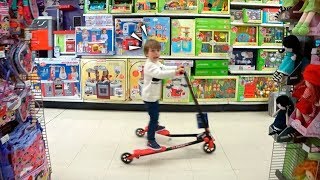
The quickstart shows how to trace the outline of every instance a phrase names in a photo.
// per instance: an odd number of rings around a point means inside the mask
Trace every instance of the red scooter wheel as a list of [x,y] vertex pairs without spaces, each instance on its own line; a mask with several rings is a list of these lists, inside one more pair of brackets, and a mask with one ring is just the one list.
[[126,164],[130,164],[133,160],[132,154],[125,152],[127,153],[123,153],[121,156],[122,163],[123,162]]
[[135,132],[138,137],[143,137],[145,134],[145,130],[141,128],[138,128],[138,130],[137,128]]
[[212,153],[216,150],[216,146],[213,142],[213,145],[210,149],[209,144],[210,143],[205,143],[203,146],[204,153],[205,152],[209,154]]

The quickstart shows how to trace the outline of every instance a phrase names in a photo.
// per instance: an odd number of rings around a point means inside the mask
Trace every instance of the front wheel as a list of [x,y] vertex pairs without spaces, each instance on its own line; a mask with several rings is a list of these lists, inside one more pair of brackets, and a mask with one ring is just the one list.
[[133,156],[129,153],[123,153],[121,156],[122,163],[123,162],[126,164],[130,164],[132,162],[133,158],[130,156]]
[[137,128],[135,132],[138,137],[143,137],[145,134],[145,130],[141,128],[138,128],[138,130]]
[[209,154],[212,153],[216,150],[216,146],[213,142],[213,147],[210,148],[209,145],[209,143],[205,143],[203,146],[204,153],[205,152]]

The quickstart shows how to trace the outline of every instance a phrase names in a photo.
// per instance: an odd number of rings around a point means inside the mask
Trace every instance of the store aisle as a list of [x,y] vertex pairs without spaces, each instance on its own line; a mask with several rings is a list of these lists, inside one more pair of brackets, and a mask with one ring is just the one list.
[[[133,148],[145,148],[146,139],[137,137],[134,132],[136,128],[145,126],[147,117],[146,113],[138,112],[102,111],[51,109],[45,109],[49,144],[51,156],[54,180],[125,180],[129,179],[136,180],[171,180],[175,179],[194,180],[212,179],[223,180],[267,180],[272,149],[272,138],[267,135],[268,126],[274,120],[264,112],[243,112],[209,113],[210,126],[216,141],[217,149],[214,153],[209,155],[204,153],[200,144],[178,150],[136,159],[129,165],[123,164],[120,159],[120,155],[125,152],[132,152]],[[194,133],[201,132],[196,126],[195,113],[162,113],[160,119],[161,124],[165,125],[172,133]],[[182,138],[175,138],[170,141],[168,137],[157,136],[158,142],[163,145],[174,145],[194,139]]]

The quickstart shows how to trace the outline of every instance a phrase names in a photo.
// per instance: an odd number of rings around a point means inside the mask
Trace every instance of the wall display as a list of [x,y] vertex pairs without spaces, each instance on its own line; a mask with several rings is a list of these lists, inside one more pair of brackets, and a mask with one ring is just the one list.
[[90,14],[99,14],[108,13],[108,0],[85,0],[84,11],[85,13]]
[[196,0],[158,0],[159,2],[159,13],[163,12],[164,13],[198,13],[198,1]]
[[65,57],[63,58],[37,58],[35,62],[36,62],[37,66],[33,68],[33,73],[37,73],[40,79],[42,94],[43,97],[66,97],[74,99],[81,99],[80,82],[80,68],[79,59],[70,57]]
[[281,63],[284,56],[284,54],[283,53],[279,53],[278,50],[265,49],[261,49],[258,51],[257,68],[255,69],[259,70],[268,71],[275,71]]
[[284,29],[281,27],[261,27],[263,26],[259,27],[259,44],[257,45],[264,46],[281,46],[282,44],[282,40],[284,37]]
[[268,101],[269,95],[273,92],[278,91],[278,87],[277,83],[272,80],[272,76],[266,75],[260,75],[262,76],[256,75],[250,75],[246,76],[242,75],[240,76],[239,77],[239,83],[238,100],[241,101]]
[[127,76],[127,63],[126,59],[109,60],[107,59],[81,59],[81,73],[82,95],[84,100],[103,101],[124,101],[126,100],[127,80],[126,82]]
[[218,14],[229,14],[230,12],[230,1],[228,0],[221,0],[217,1],[213,0],[203,0],[199,1],[199,13],[203,13]]
[[158,0],[135,0],[135,13],[156,13],[158,10]]
[[258,27],[256,26],[232,26],[231,29],[231,43],[233,43],[233,45],[237,45],[254,46],[258,45]]
[[255,70],[255,67],[257,55],[256,54],[256,50],[252,49],[234,49],[232,55],[230,59],[229,69],[232,70]]
[[114,55],[114,31],[113,26],[106,26],[104,27],[77,27],[75,32],[76,34],[76,54],[79,55]]
[[134,101],[137,100],[141,100],[141,95],[144,82],[144,66],[146,59],[128,59],[128,84],[129,98]]
[[195,20],[193,19],[172,19],[171,22],[171,55],[174,56],[176,55],[181,56],[194,56],[195,54]]

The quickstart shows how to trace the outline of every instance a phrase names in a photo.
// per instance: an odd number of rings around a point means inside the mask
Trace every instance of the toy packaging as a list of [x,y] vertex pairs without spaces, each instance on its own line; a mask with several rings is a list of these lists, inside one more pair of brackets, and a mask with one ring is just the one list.
[[129,59],[128,62],[128,82],[129,98],[134,101],[137,100],[141,100],[141,96],[144,80],[144,72],[143,70],[146,59]]
[[196,97],[200,102],[211,101],[223,101],[221,102],[235,101],[237,100],[238,78],[238,76],[214,76],[216,77],[210,76],[193,76],[191,81],[192,87]]
[[232,70],[255,70],[255,67],[257,55],[256,54],[256,50],[252,49],[234,49],[232,55],[230,59],[229,69]]
[[243,23],[243,11],[241,10],[232,9],[231,12],[231,21],[234,22],[238,22]]
[[132,13],[133,4],[133,0],[110,0],[111,4],[109,7],[110,8],[109,11],[111,13]]
[[254,46],[258,45],[258,27],[256,26],[232,26],[231,31],[231,43],[233,43],[233,45],[237,45]]
[[228,60],[196,60],[195,72],[195,76],[227,76],[228,74]]
[[283,23],[279,21],[278,22],[277,14],[279,10],[278,8],[263,8],[263,23],[281,24]]
[[270,93],[278,91],[278,87],[277,83],[272,80],[272,76],[268,75],[249,75],[247,76],[239,76],[239,84],[238,101],[268,101],[268,100]]
[[84,13],[89,14],[101,14],[108,13],[108,0],[85,0],[84,11]]
[[230,25],[230,19],[211,19],[197,18],[196,21],[196,55],[199,56],[212,56],[222,58],[228,58],[228,55],[230,47],[230,31],[229,33]]
[[181,56],[194,56],[195,54],[195,20],[193,19],[172,19],[171,24],[171,55],[174,56],[176,55]]
[[143,20],[145,27],[146,25],[147,34],[147,38],[144,32],[143,35],[143,39],[144,43],[147,39],[154,39],[161,43],[161,55],[170,55],[170,18],[168,17],[144,17]]
[[41,81],[42,96],[48,98],[60,97],[66,98],[79,99],[81,98],[80,87],[80,66],[78,58],[68,57],[62,57],[60,58],[39,58],[35,61],[37,65],[33,70],[33,74],[37,72],[37,74]]
[[54,31],[54,40],[55,52],[54,50],[55,57],[59,57],[61,53],[62,54],[75,54],[76,49],[75,46],[75,31],[69,30],[71,31]]
[[113,26],[106,26],[102,27],[76,27],[76,51],[77,55],[114,55],[114,47],[113,43],[114,39],[114,31]]
[[229,14],[230,12],[230,0],[218,0],[220,1],[212,0],[202,0],[200,1],[199,2],[199,13],[203,13],[218,14]]
[[278,50],[266,49],[261,49],[259,50],[258,51],[257,68],[256,68],[257,70],[268,71],[275,71],[281,63],[283,58],[284,54],[278,52]]
[[112,15],[106,14],[85,14],[83,15],[85,19],[85,26],[91,26],[93,27],[100,26],[98,27],[103,26],[113,26],[113,19]]
[[198,1],[196,0],[159,0],[159,13],[198,13]]
[[284,29],[280,27],[261,27],[263,26],[259,27],[259,44],[257,45],[264,46],[282,46],[282,40],[284,37]]
[[135,46],[142,47],[142,42],[130,36],[132,35],[130,34],[135,33],[141,40],[142,38],[142,32],[143,34],[141,27],[143,24],[143,19],[141,18],[129,18],[131,19],[116,18],[115,21],[115,45],[116,55],[135,56],[142,56],[143,52],[142,48],[137,49],[133,50],[129,50],[129,46]]
[[158,0],[135,0],[135,13],[156,13],[158,10]]
[[102,59],[82,59],[81,63],[82,95],[84,100],[90,100],[102,102],[105,101],[126,101],[126,91],[127,63],[125,59],[110,60]]
[[243,22],[246,23],[258,23],[258,24],[262,23],[262,11],[259,9],[243,9]]

